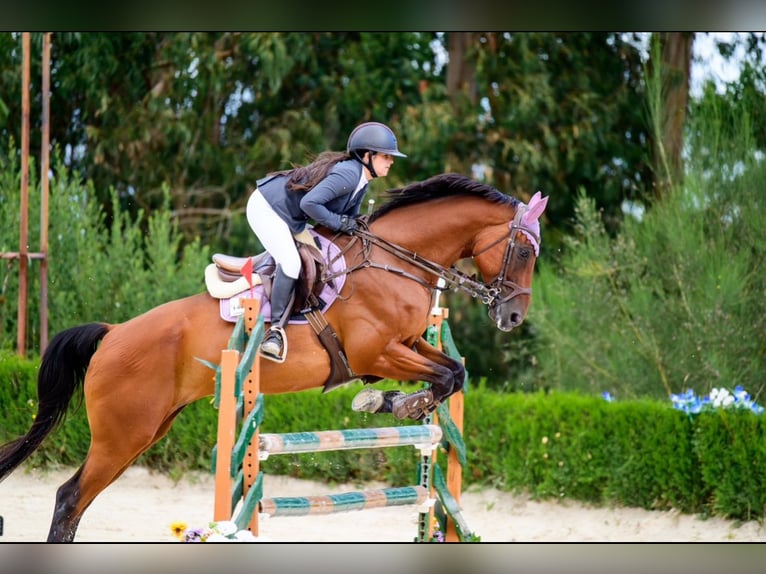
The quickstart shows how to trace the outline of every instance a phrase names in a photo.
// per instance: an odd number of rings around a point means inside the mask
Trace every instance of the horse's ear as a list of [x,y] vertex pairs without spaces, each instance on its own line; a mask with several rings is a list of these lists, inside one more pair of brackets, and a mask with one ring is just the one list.
[[541,192],[537,191],[529,201],[527,212],[523,215],[522,220],[527,224],[537,220],[546,208],[549,197],[541,198]]

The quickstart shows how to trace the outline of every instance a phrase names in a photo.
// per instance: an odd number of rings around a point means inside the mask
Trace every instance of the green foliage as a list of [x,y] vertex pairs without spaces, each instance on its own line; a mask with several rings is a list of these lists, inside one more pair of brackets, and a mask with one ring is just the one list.
[[[552,197],[547,219],[566,228],[574,201],[570,190],[587,185],[611,215],[618,213],[621,198],[641,196],[641,183],[652,180],[644,157],[645,133],[641,112],[642,91],[640,53],[629,35],[614,33],[473,33],[464,64],[477,71],[471,85],[456,91],[445,84],[449,65],[441,55],[449,50],[450,33],[418,32],[145,32],[52,34],[50,142],[69,151],[67,165],[83,180],[93,181],[95,194],[107,213],[112,209],[114,188],[120,205],[133,218],[163,206],[169,189],[171,206],[186,240],[199,236],[217,250],[245,250],[252,245],[252,234],[242,222],[244,204],[258,176],[305,161],[324,149],[344,149],[349,129],[365,119],[389,122],[409,157],[397,163],[384,182],[373,182],[371,194],[444,171],[470,172],[483,166],[488,183],[523,199],[539,188]],[[19,33],[0,34],[0,139],[19,138],[21,54]],[[32,97],[31,156],[39,157],[41,98]],[[32,34],[33,95],[39,92],[42,34]],[[550,229],[548,243],[557,244],[559,232]]]
[[13,434],[27,428],[32,422],[37,411],[36,400],[36,387],[34,383],[36,379],[37,369],[36,363],[22,359],[18,355],[5,351],[0,351],[0,404],[2,408],[2,417],[0,417],[0,436],[8,439],[13,438]]
[[[66,168],[88,188],[77,201],[68,197],[69,207],[84,210],[86,196],[101,207],[86,215],[93,224],[82,232],[110,243],[114,256],[128,257],[108,280],[116,295],[113,310],[122,318],[149,306],[121,284],[142,265],[129,255],[140,238],[127,232],[122,250],[114,241],[115,235],[98,236],[93,229],[99,216],[115,233],[129,221],[137,233],[150,233],[148,215],[169,210],[185,245],[198,241],[214,250],[243,256],[261,250],[244,218],[244,205],[256,179],[268,172],[304,162],[323,149],[343,149],[351,126],[366,120],[384,120],[393,127],[408,158],[397,162],[387,178],[371,182],[370,198],[379,200],[383,190],[445,171],[475,173],[502,191],[526,199],[538,188],[552,198],[547,211],[543,258],[554,252],[570,223],[575,196],[571,190],[586,186],[607,214],[607,227],[615,227],[622,197],[640,198],[640,183],[651,180],[644,157],[645,140],[641,114],[642,83],[639,51],[629,35],[610,33],[472,33],[465,64],[476,71],[472,86],[457,89],[445,85],[449,64],[442,61],[452,33],[413,32],[389,33],[330,32],[312,33],[258,32],[152,32],[144,33],[55,33],[52,38],[51,143],[65,151]],[[490,326],[483,307],[469,301],[455,303],[464,319],[456,330],[469,361],[487,369],[483,375],[499,387],[537,389],[529,325],[507,338]],[[0,97],[9,111],[0,115],[0,137],[19,135],[20,35],[2,34],[0,42]],[[77,297],[57,291],[55,305],[76,321],[109,316],[107,300],[83,307]],[[69,259],[67,280],[81,269],[83,281],[96,281],[104,259],[87,253],[90,263]],[[39,157],[41,101],[32,99],[31,158]],[[40,76],[41,34],[32,34],[32,93]],[[62,241],[72,241],[74,229],[67,229]],[[77,257],[88,252],[78,247]]]
[[[180,227],[188,241],[199,235],[219,249],[230,238],[235,220],[244,219],[244,205],[256,179],[271,171],[305,161],[324,149],[344,149],[348,133],[356,123],[367,120],[386,121],[400,129],[399,118],[408,105],[419,102],[420,81],[437,79],[434,53],[429,46],[433,33],[275,32],[128,32],[120,33],[57,33],[52,36],[50,135],[52,144],[73,149],[67,160],[71,169],[84,180],[92,181],[99,202],[109,211],[114,201],[109,189],[115,189],[120,207],[135,219],[140,209],[148,214],[166,204],[166,188]],[[0,59],[0,102],[7,104],[7,114],[0,108],[0,137],[19,135],[21,58],[20,34],[0,34],[0,46],[5,48]],[[32,157],[38,157],[40,98],[32,101]],[[39,79],[41,34],[32,34],[32,78]],[[253,234],[243,228],[236,247],[244,247]]]
[[651,178],[645,150],[647,131],[641,104],[643,97],[642,67],[640,53],[630,35],[607,33],[491,33],[479,54],[479,73],[490,108],[487,124],[482,127],[482,137],[478,143],[492,173],[490,179],[502,189],[525,200],[538,189],[550,196],[546,218],[556,226],[545,233],[547,245],[558,246],[560,234],[568,230],[575,199],[573,190],[586,187],[605,211],[608,228],[613,229],[621,219],[620,203],[624,198],[641,199]]
[[[661,397],[690,388],[702,395],[714,387],[741,385],[762,398],[766,379],[766,332],[763,213],[764,67],[746,64],[740,81],[719,94],[711,85],[689,107],[685,184],[646,211],[621,221],[623,199],[639,200],[652,179],[647,162],[642,93],[662,95],[643,84],[637,48],[620,33],[478,33],[469,58],[477,64],[476,101],[448,92],[431,41],[446,48],[448,35],[425,33],[342,33],[181,33],[55,34],[53,43],[52,160],[49,248],[49,331],[92,320],[120,322],[168,300],[200,291],[210,249],[226,245],[248,253],[256,245],[240,211],[255,178],[270,170],[301,162],[323,148],[342,149],[349,126],[367,119],[389,121],[409,156],[372,192],[451,169],[465,172],[484,165],[488,182],[523,199],[536,188],[551,196],[530,314],[521,331],[509,337],[490,326],[484,306],[450,295],[452,329],[472,374],[503,390],[553,391],[546,395],[472,393],[465,412],[474,457],[467,470],[471,480],[530,490],[535,494],[707,511],[745,518],[763,513],[762,419],[706,416],[690,421],[650,402],[605,405],[591,397],[604,389],[622,398]],[[18,149],[20,44],[16,33],[0,37],[0,134],[9,145],[0,156],[0,251],[18,251],[20,166]],[[396,484],[411,481],[410,453],[352,453],[266,460],[271,472],[338,480],[385,477]],[[181,413],[168,438],[145,454],[140,462],[162,469],[208,468],[215,431],[213,407],[202,400]],[[346,426],[381,425],[379,418],[349,416],[345,388],[326,396],[309,393],[274,398],[270,414],[280,431]],[[2,372],[1,404],[0,435],[24,431],[33,412],[34,384],[25,379],[36,368],[17,364]],[[38,453],[33,461],[79,464],[88,447],[87,420],[74,404],[68,423]],[[18,263],[7,260],[0,275],[0,352],[16,345]],[[39,341],[39,262],[30,263],[28,348]],[[36,167],[30,166],[29,250],[37,250],[40,204]],[[40,98],[32,98],[32,158],[39,156]],[[32,79],[40,77],[39,58],[32,56]],[[33,50],[39,52],[41,35],[33,34]]]
[[[703,512],[704,490],[700,477],[697,456],[691,440],[693,429],[688,418],[677,411],[669,408],[667,401],[660,403],[640,400],[625,404],[611,404],[602,409],[604,417],[615,417],[607,426],[613,426],[607,436],[612,443],[607,454],[609,458],[610,476],[605,486],[604,497],[620,504],[651,509],[679,509],[685,512]],[[653,429],[648,433],[648,424]]]
[[608,390],[619,396],[667,396],[690,388],[703,395],[715,387],[743,385],[756,397],[763,394],[766,377],[766,347],[764,341],[764,274],[759,270],[766,253],[766,238],[762,229],[764,165],[753,145],[753,124],[745,108],[722,106],[720,99],[709,94],[696,107],[690,123],[691,143],[684,187],[675,190],[641,216],[628,218],[617,236],[609,237],[593,200],[581,190],[578,197],[576,234],[565,241],[565,251],[556,265],[542,260],[535,283],[536,298],[529,317],[539,335],[537,351],[540,378],[551,388],[595,392]]
[[537,498],[568,498],[601,505],[608,504],[656,509],[670,509],[747,520],[762,518],[764,509],[763,435],[766,419],[748,412],[714,412],[692,418],[672,408],[669,402],[644,399],[612,403],[576,393],[495,394],[481,387],[472,391],[466,406],[465,435],[469,456],[466,478],[469,483],[487,484],[501,489],[528,493]]
[[[705,120],[687,126],[686,137],[693,147],[698,149],[707,148],[712,152],[706,155],[695,154],[694,161],[704,160],[710,167],[716,166],[722,146],[740,156],[739,150],[748,148],[763,149],[766,145],[766,71],[761,63],[766,45],[766,34],[759,32],[749,34],[743,50],[735,56],[740,68],[740,74],[736,81],[726,83],[723,87],[719,86],[711,79],[704,84],[701,97],[690,102],[690,110],[693,117]],[[723,57],[730,61],[737,50],[737,45],[718,41],[719,50]],[[744,132],[741,131],[743,119],[749,124]],[[743,149],[740,137],[750,140]],[[719,174],[711,172],[714,177]]]
[[766,486],[766,470],[763,465],[766,460],[766,428],[761,417],[756,417],[745,411],[723,411],[719,413],[704,413],[698,417],[692,443],[700,459],[700,472],[706,488],[707,499],[712,514],[726,514],[745,520],[764,519],[764,502],[761,498]]
[[[49,196],[48,285],[49,332],[54,333],[73,325],[91,321],[122,322],[167,301],[196,293],[204,289],[203,272],[210,259],[210,249],[197,240],[182,242],[182,236],[167,203],[146,217],[140,209],[135,219],[120,207],[114,191],[110,218],[99,204],[92,184],[77,181],[55,155]],[[20,196],[15,152],[12,148],[0,160],[0,250],[18,251]],[[18,264],[10,260],[3,271],[2,290],[0,294],[0,348],[15,348],[18,305]],[[40,284],[39,261],[29,264],[27,348],[38,349],[40,328]],[[40,234],[40,195],[29,192],[29,225],[30,251],[37,251]],[[33,177],[29,189],[35,189],[36,181]]]
[[[37,390],[36,379],[40,361],[24,359],[8,351],[0,351],[0,428],[0,444],[13,439],[27,432],[37,413]],[[81,398],[72,401],[63,425],[55,431],[55,440],[48,440],[31,456],[30,463],[36,466],[55,464],[78,466],[82,463],[89,444],[89,432]]]

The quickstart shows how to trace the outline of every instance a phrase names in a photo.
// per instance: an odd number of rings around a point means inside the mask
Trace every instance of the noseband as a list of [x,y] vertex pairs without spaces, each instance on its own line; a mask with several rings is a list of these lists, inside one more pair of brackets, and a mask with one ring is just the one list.
[[[524,288],[505,277],[512,260],[519,232],[525,234],[531,241],[539,243],[539,236],[531,229],[522,223],[522,217],[527,209],[524,204],[520,204],[513,219],[509,224],[509,233],[502,236],[480,251],[471,255],[473,259],[508,238],[500,271],[495,279],[489,284],[480,282],[462,272],[455,267],[447,268],[424,258],[413,252],[386,240],[369,232],[365,218],[359,218],[360,228],[353,233],[363,241],[364,260],[355,266],[334,274],[322,273],[322,281],[327,282],[341,274],[346,274],[360,268],[369,267],[381,269],[414,280],[430,290],[436,289],[445,290],[455,289],[464,291],[474,298],[479,298],[484,304],[493,307],[506,302],[519,295],[531,295],[531,288]],[[424,279],[401,269],[376,263],[370,260],[371,245],[377,246],[405,261],[444,280],[446,287],[435,287]],[[505,296],[498,300],[504,288],[509,290]],[[353,241],[342,251],[348,251]]]

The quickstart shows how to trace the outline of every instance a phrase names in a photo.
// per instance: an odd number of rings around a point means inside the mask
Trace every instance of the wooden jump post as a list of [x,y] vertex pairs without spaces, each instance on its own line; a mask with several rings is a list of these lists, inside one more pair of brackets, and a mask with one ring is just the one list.
[[[419,520],[417,541],[432,540],[435,517],[442,528],[446,542],[457,542],[471,539],[473,534],[462,515],[460,507],[460,497],[462,490],[462,469],[467,462],[463,438],[464,392],[467,388],[468,382],[467,376],[462,390],[450,396],[447,402],[439,406],[436,411],[423,422],[437,424],[444,428],[445,439],[442,443],[446,450],[446,479],[437,460],[437,454],[423,457],[421,475],[434,474],[426,477],[430,485],[429,489],[432,499],[437,496],[442,508],[431,506],[427,513],[421,513]],[[439,301],[441,289],[445,287],[445,280],[439,279],[430,316],[430,323],[426,333],[427,341],[453,358],[463,360],[455,346],[448,323],[449,309],[440,306]]]
[[[419,533],[415,541],[431,541],[435,495],[442,504],[441,523],[445,516],[456,516],[455,541],[468,532],[459,510],[459,480],[451,479],[458,490],[455,495],[450,493],[439,468],[434,464],[436,449],[444,437],[442,427],[445,423],[375,428],[286,433],[260,433],[259,427],[263,419],[263,396],[260,392],[260,368],[257,350],[263,336],[263,323],[259,301],[246,299],[243,303],[245,311],[233,330],[228,349],[224,350],[216,381],[216,405],[219,410],[218,439],[213,455],[216,490],[214,520],[233,520],[240,529],[248,529],[257,537],[259,533],[259,514],[271,516],[300,516],[341,512],[391,506],[420,505]],[[396,446],[415,446],[421,453],[418,485],[353,492],[321,496],[263,498],[263,476],[259,462],[273,455],[367,448],[384,448]],[[456,441],[457,428],[447,410],[443,415],[451,444]],[[440,314],[438,329],[441,334],[445,314]],[[462,426],[462,407],[454,411]],[[453,449],[447,446],[447,457],[454,457]]]
[[40,168],[41,195],[40,202],[40,252],[33,252],[29,250],[28,224],[29,220],[29,160],[30,134],[30,83],[31,41],[29,32],[23,32],[21,36],[22,44],[22,100],[20,200],[19,252],[0,252],[0,260],[17,260],[19,264],[19,281],[17,323],[17,355],[26,356],[29,261],[40,260],[40,356],[45,350],[48,343],[48,240],[49,162],[50,151],[49,138],[50,78],[51,33],[44,33],[42,40],[42,71],[41,98],[42,102]]
[[[257,350],[263,337],[264,328],[259,299],[248,299],[243,302],[246,312],[236,324],[229,341],[229,348],[222,351],[222,361],[216,376],[216,405],[219,410],[217,442],[213,452],[215,487],[214,521],[234,519],[239,529],[249,529],[254,536],[258,536],[258,519],[257,506],[262,494],[263,475],[260,471],[258,445],[259,426],[263,418],[263,396],[260,392],[260,363],[257,359]],[[240,499],[243,504],[235,518],[233,513]]]

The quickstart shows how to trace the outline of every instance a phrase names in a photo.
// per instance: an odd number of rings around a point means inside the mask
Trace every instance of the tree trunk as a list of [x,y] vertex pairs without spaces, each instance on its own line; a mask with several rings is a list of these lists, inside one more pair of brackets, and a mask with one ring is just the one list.
[[672,184],[682,184],[684,177],[684,169],[682,157],[683,137],[683,129],[687,111],[689,92],[691,58],[694,33],[686,32],[670,32],[668,33],[658,33],[660,41],[663,93],[662,130],[660,143],[661,149],[656,150],[659,170],[657,194],[660,199]]
[[469,98],[471,104],[476,104],[477,98],[476,71],[476,64],[475,57],[470,54],[474,39],[474,34],[469,32],[450,32],[447,37],[449,61],[447,68],[447,92],[453,101],[461,93]]

